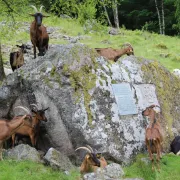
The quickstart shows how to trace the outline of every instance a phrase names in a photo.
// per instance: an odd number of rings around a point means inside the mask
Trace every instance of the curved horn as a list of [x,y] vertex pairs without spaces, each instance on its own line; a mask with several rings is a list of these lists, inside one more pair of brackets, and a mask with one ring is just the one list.
[[38,106],[35,104],[30,104],[30,106],[32,106],[36,108],[36,110],[38,110]]
[[95,151],[88,145],[85,146],[87,146],[89,150],[91,150],[92,153]]
[[38,11],[36,7],[32,5],[29,5],[35,10],[36,14]]
[[24,110],[26,113],[31,115],[31,114],[30,110],[26,107],[20,106],[16,106],[13,110],[14,113],[14,110],[19,108],[20,109]]
[[43,4],[40,8],[39,12],[41,13],[43,6],[44,8]]
[[89,152],[89,153],[93,153],[90,151],[91,150],[86,147],[80,147],[75,150],[76,151],[80,149],[83,149]]

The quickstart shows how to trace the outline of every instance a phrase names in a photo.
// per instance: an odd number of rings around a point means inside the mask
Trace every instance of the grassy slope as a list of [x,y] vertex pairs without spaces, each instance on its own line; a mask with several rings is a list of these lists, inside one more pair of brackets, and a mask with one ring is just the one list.
[[56,171],[52,170],[50,167],[46,167],[41,164],[39,164],[29,161],[21,161],[9,160],[5,160],[0,163],[0,180],[76,180],[81,175],[77,172],[73,171],[68,176],[63,173],[64,172]]
[[[51,17],[43,19],[43,23],[48,27],[52,26],[60,28],[59,33],[64,34],[70,36],[74,36],[83,35],[87,36],[87,39],[80,40],[81,43],[87,44],[90,48],[99,47],[106,47],[121,48],[121,45],[127,42],[131,43],[134,48],[136,56],[159,61],[167,68],[171,71],[176,68],[180,68],[180,55],[178,50],[180,43],[180,38],[176,37],[164,36],[147,32],[145,31],[143,32],[138,30],[134,31],[129,30],[121,29],[119,35],[114,36],[107,34],[109,28],[105,27],[98,27],[98,32],[94,33],[89,33],[85,34],[83,27],[79,24],[77,20],[73,20],[63,19],[57,17],[51,16]],[[0,34],[2,38],[2,44],[14,45],[18,42],[15,41],[20,41],[25,42],[30,40],[29,37],[28,31],[24,32],[17,32],[16,30],[19,25],[16,25],[14,30],[9,28],[5,27],[3,31],[2,28]],[[70,42],[61,39],[50,39],[50,44],[65,44]],[[30,23],[33,18],[31,17],[23,17],[23,21]],[[20,21],[21,18],[17,17],[17,21]],[[0,21],[2,21],[4,17],[0,17]]]
[[147,165],[141,160],[140,159],[145,156],[143,155],[139,155],[137,158],[135,163],[134,163],[130,166],[125,168],[125,176],[129,178],[131,177],[131,178],[135,177],[144,178],[144,180],[180,180],[180,156],[176,156],[171,154],[164,156],[163,157],[161,160],[161,166],[160,164],[161,169],[159,173],[156,169],[153,173],[151,169],[151,163],[150,163]]

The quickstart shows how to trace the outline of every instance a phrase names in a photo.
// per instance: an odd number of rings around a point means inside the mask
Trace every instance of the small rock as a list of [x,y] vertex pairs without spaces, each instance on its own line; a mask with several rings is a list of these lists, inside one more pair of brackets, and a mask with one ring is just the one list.
[[108,33],[112,35],[118,35],[119,33],[119,29],[111,28],[113,29],[110,29]]
[[103,180],[101,179],[106,180],[120,180],[124,174],[124,172],[120,165],[115,163],[111,163],[113,164],[107,165],[103,170],[102,168],[98,168],[96,172],[94,173],[89,173],[84,175],[83,179],[86,180]]
[[141,158],[141,161],[145,163],[147,166],[150,162],[150,160],[148,158]]
[[73,168],[73,166],[68,157],[60,152],[53,148],[50,148],[44,157],[44,160],[51,166],[55,169],[58,169],[64,171],[68,171]]

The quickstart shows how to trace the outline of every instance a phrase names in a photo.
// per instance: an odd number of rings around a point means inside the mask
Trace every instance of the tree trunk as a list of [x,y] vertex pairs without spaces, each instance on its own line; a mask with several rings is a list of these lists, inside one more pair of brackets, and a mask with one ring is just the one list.
[[162,34],[165,35],[165,26],[164,13],[164,4],[163,0],[161,0],[162,12]]
[[117,0],[114,0],[113,3],[112,7],[113,11],[114,19],[115,27],[119,29],[119,24],[118,11],[118,4]]
[[109,26],[113,27],[112,26],[111,22],[109,18],[108,12],[105,5],[104,0],[100,0],[102,1],[102,3],[105,13],[106,17],[108,21]]
[[161,18],[159,10],[157,3],[157,0],[155,0],[155,4],[158,16],[159,24],[160,35],[161,33],[162,35],[162,29]]
[[1,50],[1,43],[0,46],[0,81],[2,81],[5,77],[5,75],[3,65],[2,55]]

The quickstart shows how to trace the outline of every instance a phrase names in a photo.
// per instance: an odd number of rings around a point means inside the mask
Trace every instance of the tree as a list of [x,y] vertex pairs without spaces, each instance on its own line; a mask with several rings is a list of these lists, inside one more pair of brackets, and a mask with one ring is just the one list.
[[178,29],[180,30],[180,1],[178,0],[176,0],[175,3],[176,10],[175,15],[175,16],[177,20]]
[[118,10],[118,4],[117,0],[112,0],[112,7],[114,18],[115,27],[119,29],[119,23]]
[[0,46],[0,81],[2,81],[5,77],[5,75],[3,65],[2,55],[1,50],[1,43]]
[[160,34],[163,34],[162,29],[162,22],[160,13],[158,5],[157,0],[155,0],[155,5],[158,17],[159,25],[159,30]]
[[166,35],[165,34],[165,22],[164,9],[164,2],[165,1],[161,0],[161,5],[162,19],[162,34]]
[[109,26],[113,27],[112,26],[112,24],[109,17],[107,9],[105,4],[105,0],[101,0],[101,3],[104,9],[105,13],[105,15],[107,19]]

